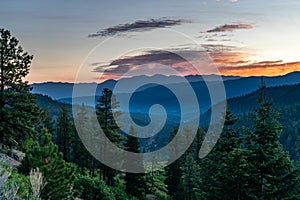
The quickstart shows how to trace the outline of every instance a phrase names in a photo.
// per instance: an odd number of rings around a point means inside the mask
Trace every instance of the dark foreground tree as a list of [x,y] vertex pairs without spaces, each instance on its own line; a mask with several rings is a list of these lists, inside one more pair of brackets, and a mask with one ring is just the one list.
[[244,180],[247,175],[245,170],[247,165],[246,162],[245,153],[241,146],[242,146],[242,139],[240,135],[240,131],[234,127],[235,124],[238,119],[233,116],[231,112],[228,109],[226,112],[224,126],[223,131],[217,143],[207,157],[201,161],[201,175],[203,183],[203,187],[207,199],[246,199],[245,195],[243,192],[244,187],[243,186]]
[[57,119],[56,126],[56,139],[55,139],[57,146],[58,144],[59,151],[63,153],[64,159],[64,160],[69,161],[71,161],[72,157],[72,148],[71,150],[72,144],[72,140],[74,137],[74,126],[72,122],[72,119],[66,105],[63,105]]
[[249,179],[247,189],[252,198],[259,199],[299,199],[299,195],[297,191],[299,187],[299,173],[295,168],[287,153],[283,151],[278,139],[282,130],[282,127],[278,121],[278,114],[272,108],[272,103],[266,98],[265,89],[266,87],[263,81],[259,87],[258,107],[254,113],[254,129],[247,137],[247,155]]
[[30,64],[33,56],[23,51],[22,47],[18,44],[19,42],[14,36],[13,38],[8,30],[0,29],[0,142],[8,143],[12,144],[13,143],[19,144],[26,140],[26,139],[34,136],[34,128],[40,119],[40,110],[36,104],[36,99],[30,92],[30,88],[27,82],[23,80],[29,72]]
[[[145,188],[146,190],[145,176],[144,174],[128,173],[126,173],[125,177],[126,189],[126,193],[133,196],[143,199],[145,198]],[[136,153],[140,153],[140,144],[138,138],[132,135],[136,135],[136,134],[132,126],[130,128],[130,133],[131,135],[127,136],[126,140],[125,141],[125,149],[128,151]],[[139,160],[133,161],[135,165],[143,165],[142,155]]]
[[200,167],[196,162],[191,154],[185,156],[185,161],[183,165],[181,166],[182,172],[182,174],[180,186],[182,189],[181,199],[186,200],[193,200],[202,199],[204,198],[204,194],[202,188],[200,173]]
[[43,135],[40,145],[38,142],[30,141],[28,142],[26,155],[25,159],[22,164],[21,168],[26,174],[31,169],[39,168],[43,175],[44,181],[46,185],[42,190],[41,194],[41,198],[44,199],[54,200],[61,199],[73,199],[74,193],[73,187],[75,178],[74,175],[75,168],[64,161],[62,153],[58,153],[58,147],[52,143],[51,135],[47,133],[47,129],[42,129]]
[[119,134],[119,128],[115,120],[117,120],[115,118],[119,116],[122,113],[117,112],[116,110],[119,106],[118,101],[117,103],[115,97],[112,93],[112,91],[107,88],[104,88],[100,97],[97,102],[98,102],[96,108],[98,120],[101,126],[101,127],[106,135],[110,140],[111,141],[117,145],[121,145],[120,144],[123,140],[123,138],[121,134]]
[[116,199],[114,194],[113,193],[111,188],[107,186],[103,180],[99,180],[97,177],[93,177],[82,175],[78,175],[76,178],[74,186],[75,190],[76,188],[80,193],[80,198],[90,200],[114,200]]
[[[93,139],[92,136],[91,124],[90,119],[88,115],[88,112],[84,104],[81,106],[79,111],[74,119],[75,123],[77,124],[76,129],[78,133],[75,132],[74,136],[71,142],[71,146],[72,152],[73,162],[80,166],[82,174],[84,172],[84,168],[86,168],[90,170],[90,172],[93,170],[95,161],[94,162],[94,158],[88,151],[81,140],[81,138],[88,143],[89,147],[91,145],[90,141]],[[81,135],[81,137],[78,136]],[[93,175],[92,172],[91,175]]]
[[[166,167],[166,171],[167,177],[165,181],[165,182],[168,187],[168,194],[171,198],[175,200],[179,200],[182,199],[183,192],[182,188],[180,184],[183,173],[182,167],[185,163],[186,157],[189,154],[193,154],[196,152],[197,148],[198,137],[200,132],[198,132],[195,141],[185,153],[179,158],[175,161]],[[171,149],[167,156],[172,157],[178,157],[180,153],[178,150],[178,146],[181,145],[185,145],[186,143],[186,138],[182,138],[182,140],[179,140],[176,145],[172,145],[170,149]],[[175,127],[172,133],[170,133],[170,138],[169,142],[173,140],[176,134],[178,134],[178,127]],[[185,127],[184,131],[186,136],[192,134],[188,133],[192,130],[188,127]]]
[[[172,163],[166,167],[167,178],[166,178],[165,182],[168,187],[168,193],[172,198],[176,200],[181,198],[182,191],[180,191],[180,187],[179,186],[182,175],[182,171],[181,166],[183,165],[184,161],[184,154],[183,156]],[[175,127],[172,133],[170,133],[170,141],[173,139],[178,131],[178,127]],[[177,155],[177,150],[175,146],[174,146],[169,154],[171,154],[168,156],[172,156]]]
[[165,185],[166,176],[166,172],[164,168],[160,169],[158,169],[145,174],[146,190],[146,194],[152,196],[152,195],[156,197],[156,199],[165,200],[171,199],[170,198],[169,194],[168,196],[168,191],[166,183]]
[[[112,93],[112,91],[106,88],[104,88],[102,92],[102,94],[98,100],[98,103],[96,107],[96,112],[98,120],[103,131],[108,139],[116,145],[119,146],[123,145],[122,144],[123,138],[121,134],[118,126],[114,118],[121,114],[115,110],[119,107],[118,102],[116,102],[115,97]],[[112,186],[113,184],[114,177],[117,173],[116,170],[110,168],[105,165],[100,164],[100,175],[103,180],[105,180],[108,185]],[[117,153],[109,150],[104,146],[106,144],[101,144],[99,150],[101,155],[110,156],[119,156],[115,154]]]

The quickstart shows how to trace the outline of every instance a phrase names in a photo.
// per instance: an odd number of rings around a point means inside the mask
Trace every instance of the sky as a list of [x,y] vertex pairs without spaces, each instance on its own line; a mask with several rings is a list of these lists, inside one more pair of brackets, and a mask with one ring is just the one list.
[[222,75],[248,76],[276,76],[300,70],[300,0],[205,0],[192,0],[184,1],[180,0],[164,1],[154,0],[150,1],[118,0],[103,1],[95,0],[53,0],[49,1],[31,0],[3,0],[0,4],[0,27],[10,30],[13,35],[18,38],[24,49],[34,56],[30,72],[26,78],[30,83],[51,81],[72,82],[84,82],[101,81],[111,78],[117,79],[125,75],[129,71],[137,69],[139,65],[146,72],[157,73],[163,70],[161,65],[167,65],[178,71],[180,75],[197,74],[186,58],[196,61],[204,74],[213,73],[209,70],[210,64],[199,61],[204,55],[212,60]]

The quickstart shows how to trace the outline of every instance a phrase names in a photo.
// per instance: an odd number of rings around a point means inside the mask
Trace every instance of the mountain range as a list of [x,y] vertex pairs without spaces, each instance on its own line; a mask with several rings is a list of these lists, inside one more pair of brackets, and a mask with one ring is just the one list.
[[[284,76],[272,77],[262,77],[268,87],[266,91],[268,98],[272,100],[274,109],[278,110],[281,114],[279,119],[283,126],[283,131],[281,135],[280,140],[285,150],[289,151],[292,158],[298,160],[300,155],[296,150],[296,142],[299,136],[300,130],[300,72],[295,72]],[[132,96],[133,101],[130,104],[130,110],[134,121],[140,124],[148,124],[150,119],[148,115],[151,105],[158,103],[164,106],[168,113],[168,120],[163,134],[159,134],[153,141],[158,141],[163,145],[168,142],[168,135],[174,126],[178,125],[178,121],[180,118],[180,111],[178,102],[174,94],[165,87],[160,85],[151,84],[138,89]],[[261,77],[249,77],[245,78],[239,77],[231,77],[229,78],[223,77],[227,98],[227,105],[234,114],[240,118],[238,124],[250,127],[252,126],[251,113],[256,107],[257,91],[257,87],[261,81]],[[71,98],[67,96],[71,94],[73,84],[67,83],[45,83],[41,84],[33,84],[34,93],[43,93],[38,95],[38,103],[43,109],[48,109],[51,115],[55,118],[60,110],[63,103],[71,103]],[[206,84],[202,80],[198,81],[194,76],[193,80],[189,80],[190,83],[200,101],[200,109],[202,109],[201,120],[201,127],[207,126],[210,118],[210,100]],[[107,87],[111,89],[116,85],[116,80],[109,80],[98,85],[96,99],[101,93],[101,88]],[[177,83],[171,83],[168,86],[176,84],[178,88],[182,87],[182,82]],[[88,88],[92,84],[84,83],[80,85],[84,88]],[[126,80],[133,83],[136,77]],[[58,95],[50,95],[53,93],[55,94],[55,88],[57,88]],[[125,90],[120,96],[124,96],[128,95]],[[208,84],[216,84],[215,79]],[[58,99],[63,96],[67,97],[64,99]],[[185,91],[182,91],[181,95],[185,95]],[[71,111],[71,104],[67,106]],[[170,77],[158,77],[161,79]],[[77,97],[80,98],[91,98],[89,97]],[[50,87],[53,89],[46,90]],[[147,144],[147,141],[142,142]],[[186,120],[193,120],[191,118]],[[171,78],[176,79],[176,77]]]
[[[43,83],[35,83],[31,84],[32,89],[32,93],[46,95],[56,100],[61,100],[66,102],[70,102],[69,98],[71,98],[73,90],[74,83],[60,82],[45,82]],[[247,94],[255,90],[260,81],[261,77],[249,77],[227,76],[220,76],[223,80],[226,89],[227,97],[230,98],[242,95]],[[140,76],[129,78],[120,79],[123,83],[130,85],[133,85],[140,82],[156,82],[168,80],[168,83],[179,84],[182,82],[182,77],[174,76],[155,75],[150,77],[148,76]],[[300,83],[300,72],[294,72],[282,76],[268,77],[264,77],[267,86],[271,86],[290,85]],[[220,77],[216,75],[205,75],[201,76],[197,75],[190,75],[185,77],[187,81],[194,85],[203,84],[203,79],[208,80],[212,82],[216,81]],[[101,94],[103,88],[107,88],[113,90],[118,81],[117,80],[109,79],[97,85],[96,96]],[[94,88],[96,83],[75,83],[78,87],[82,88],[82,91],[89,91]],[[140,87],[138,91],[144,90],[151,87],[156,87],[152,84],[148,84]],[[126,90],[118,92],[126,93]],[[87,96],[84,93],[80,96]],[[89,92],[86,92],[88,96]]]
[[[73,87],[73,83],[48,82],[44,83],[32,84],[33,93],[46,95],[56,100],[69,104],[81,104],[83,103],[88,106],[95,106],[95,99],[98,99],[101,94],[103,89],[106,88],[113,90],[118,83],[122,83],[122,88],[115,92],[118,101],[122,102],[125,99],[132,97],[130,100],[131,110],[133,112],[147,113],[149,109],[149,106],[157,103],[166,105],[169,108],[180,115],[177,110],[174,110],[178,102],[172,91],[167,88],[175,88],[179,91],[178,95],[184,98],[185,102],[184,103],[192,106],[190,102],[192,93],[186,89],[186,83],[182,82],[182,77],[174,76],[155,75],[150,77],[146,76],[139,76],[131,78],[122,79],[118,81],[110,79],[99,84],[93,83],[76,83],[76,87],[80,89],[80,96],[76,96],[72,98]],[[205,76],[186,76],[185,78],[193,89],[198,99],[200,112],[203,113],[209,109],[214,104],[219,102],[212,102],[209,94],[208,85],[211,89],[211,92],[219,93],[218,89],[223,83],[226,94],[226,99],[237,97],[248,94],[256,90],[261,81],[261,77],[244,77],[222,76],[223,82],[216,81],[218,77],[215,75],[207,75]],[[300,72],[294,72],[283,76],[269,77],[262,77],[268,87],[271,87],[285,85],[291,85],[300,83]],[[133,94],[126,89],[132,87],[136,84],[141,84]],[[96,90],[95,95],[91,97],[91,91]],[[166,85],[158,85],[157,82],[164,82]],[[125,110],[125,106],[121,105],[120,110]],[[206,83],[203,79],[208,80]],[[148,84],[143,85],[146,81]]]

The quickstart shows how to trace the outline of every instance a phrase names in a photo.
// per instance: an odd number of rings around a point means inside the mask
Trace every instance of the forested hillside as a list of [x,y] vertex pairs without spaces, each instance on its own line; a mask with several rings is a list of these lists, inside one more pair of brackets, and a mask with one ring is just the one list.
[[[172,143],[178,133],[178,128],[175,123],[171,132],[164,132],[164,138],[156,138],[151,144],[138,139],[136,130],[131,126],[130,135],[122,132],[113,117],[118,108],[118,101],[113,101],[114,95],[110,89],[104,88],[97,100],[95,116],[89,114],[89,108],[84,105],[76,105],[81,109],[76,113],[69,112],[71,105],[59,103],[46,96],[31,94],[29,84],[23,78],[28,75],[31,61],[33,57],[23,50],[16,38],[11,35],[9,31],[0,28],[0,117],[0,199],[7,200],[25,199],[38,200],[54,200],[73,199],[96,200],[100,199],[109,200],[132,200],[157,199],[161,200],[234,199],[300,199],[300,170],[280,144],[279,137],[283,143],[285,147],[298,136],[298,123],[297,116],[299,109],[296,91],[300,85],[278,87],[267,89],[264,81],[260,82],[257,92],[228,101],[230,109],[224,113],[225,122],[223,130],[217,143],[206,157],[200,159],[198,154],[206,134],[199,126],[192,143],[179,159],[165,167],[157,170],[152,170],[156,161],[154,157],[151,162],[144,160],[141,154],[144,150],[151,151],[150,144],[157,148],[161,139],[170,141],[170,147],[161,163],[167,163],[178,150],[180,145],[186,144],[186,140],[191,134],[191,127],[183,127],[184,137],[176,143]],[[131,164],[147,169],[144,173],[132,173],[111,168],[98,161],[81,141],[98,142],[93,150],[97,150],[101,155],[119,158],[116,164],[124,167],[125,159],[113,150],[107,151],[103,142],[99,138],[100,129],[98,123],[108,139],[117,147],[141,156]],[[139,113],[134,116],[143,123],[145,121]],[[79,130],[86,133],[87,138],[77,135]],[[281,110],[282,114],[280,119],[278,114],[277,110]],[[299,141],[294,147],[299,147]],[[243,103],[246,113],[243,112]]]
[[[291,85],[272,87],[266,88],[266,92],[273,104],[273,107],[280,113],[279,120],[283,127],[280,137],[280,142],[283,144],[284,150],[289,151],[291,158],[297,162],[299,161],[298,144],[298,138],[300,131],[299,115],[300,109],[300,95],[298,91],[300,91],[300,84],[295,85]],[[257,105],[256,100],[258,97],[258,91],[239,97],[228,99],[228,108],[235,114],[241,118],[237,124],[252,127],[251,118],[251,113]],[[46,96],[37,94],[38,104],[41,108],[47,110],[53,119],[57,118],[59,112],[64,104],[63,103],[52,99]],[[167,143],[170,131],[165,131],[156,138],[157,145],[162,146]],[[132,113],[133,117],[141,124],[145,123],[146,118],[144,113]],[[165,130],[170,130],[177,125],[178,125],[175,114],[174,120],[169,120]],[[209,117],[209,112],[203,114],[202,118],[203,124],[202,128],[206,128],[205,123]],[[152,144],[147,144],[151,140],[140,140],[143,144],[144,150],[152,147],[145,147]],[[67,107],[71,114],[71,105],[66,104]],[[86,107],[89,111],[92,108]],[[151,142],[153,142],[152,138]]]
[[[280,141],[283,145],[284,149],[290,152],[290,155],[297,163],[299,159],[299,146],[298,142],[300,127],[299,119],[300,109],[300,85],[298,84],[296,85],[284,86],[268,88],[266,90],[268,97],[272,100],[274,109],[278,110],[279,114],[279,122],[282,124],[283,128],[282,132],[280,136]],[[253,123],[251,123],[251,112],[256,106],[256,100],[258,96],[258,91],[253,93],[249,94],[242,97],[230,99],[228,101],[228,106],[231,110],[241,118],[240,123],[248,127],[253,127]]]

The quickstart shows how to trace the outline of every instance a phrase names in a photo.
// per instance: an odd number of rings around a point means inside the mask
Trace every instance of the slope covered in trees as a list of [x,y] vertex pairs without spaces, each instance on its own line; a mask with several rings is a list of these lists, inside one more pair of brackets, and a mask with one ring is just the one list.
[[[300,84],[292,85],[273,87],[265,88],[269,98],[273,103],[273,108],[277,110],[280,113],[279,120],[283,127],[280,137],[280,141],[283,146],[284,150],[289,151],[291,158],[298,161],[300,155],[297,149],[299,145],[299,141],[298,137],[300,133],[300,123],[299,119],[300,111],[300,90]],[[228,106],[232,113],[241,118],[237,124],[246,126],[250,128],[254,125],[251,120],[251,112],[256,106],[256,100],[258,97],[258,91],[245,95],[227,100]],[[38,104],[42,109],[46,109],[55,120],[64,104],[58,101],[53,100],[49,97],[37,94]],[[161,133],[156,142],[160,142],[162,147],[168,140],[169,131],[162,134]],[[146,116],[143,114],[136,113],[132,116],[140,123],[143,124]],[[201,116],[201,121],[204,123],[200,125],[205,128],[205,124],[207,124],[209,117],[209,111]],[[167,125],[166,130],[170,130],[177,125],[176,120],[169,120]],[[142,145],[141,146],[145,148],[147,147],[147,141],[141,141]],[[66,104],[67,107],[71,114],[71,105]],[[92,108],[86,106],[88,113]],[[149,148],[151,149],[151,144],[148,144]],[[150,150],[148,149],[143,151]]]
[[[268,97],[272,102],[272,107],[279,112],[279,122],[283,125],[282,130],[279,141],[283,146],[284,150],[288,150],[292,159],[298,162],[299,158],[299,151],[298,153],[299,146],[298,144],[300,132],[300,125],[299,121],[300,109],[300,84],[295,85],[291,85],[265,88],[265,90],[268,95]],[[241,119],[236,123],[239,125],[243,125],[249,128],[249,129],[253,129],[254,124],[251,118],[253,117],[251,113],[255,108],[257,104],[256,100],[258,99],[259,95],[259,90],[243,96],[230,99],[227,100],[227,105],[231,112],[238,116]],[[203,114],[203,121],[202,126],[205,127],[209,120],[210,114],[210,110]]]
[[[141,174],[131,174],[109,168],[95,159],[87,150],[76,132],[74,121],[82,126],[76,128],[89,133],[87,141],[96,140],[99,132],[95,124],[99,123],[107,136],[117,146],[127,151],[136,153],[141,152],[141,140],[135,137],[135,130],[131,128],[131,136],[122,133],[113,118],[114,109],[118,107],[111,90],[105,88],[98,100],[96,108],[97,117],[90,117],[87,106],[81,105],[79,111],[72,116],[69,105],[64,105],[41,95],[38,102],[23,79],[28,73],[31,57],[18,46],[18,42],[8,31],[1,29],[0,45],[1,61],[0,110],[1,114],[0,123],[1,142],[0,165],[0,199],[61,200],[78,198],[96,200],[100,199],[113,200],[160,199],[164,200],[171,199],[189,200],[206,199],[300,199],[300,175],[299,166],[294,163],[278,140],[283,138],[281,120],[287,124],[291,123],[293,116],[299,114],[297,99],[298,95],[295,91],[299,85],[292,86],[282,94],[283,87],[266,89],[263,81],[259,87],[257,92],[237,99],[229,100],[229,106],[233,111],[226,111],[224,129],[217,143],[206,157],[202,159],[198,159],[198,152],[204,137],[204,132],[199,128],[194,141],[185,153],[177,160],[165,168]],[[40,109],[38,104],[45,108],[56,110],[50,115]],[[172,140],[178,130],[175,126],[173,133],[167,133],[168,139]],[[17,156],[16,148],[24,152],[26,157]],[[279,118],[276,109],[281,109],[282,113],[286,112],[284,117]],[[297,138],[298,134],[297,120],[293,133]],[[244,104],[246,113],[241,112],[239,105]],[[178,146],[173,145],[170,154],[175,153]],[[300,146],[300,140],[295,140],[295,147]],[[191,127],[185,127],[184,132],[189,133]],[[105,152],[117,157],[115,152]],[[144,164],[137,159],[136,164]],[[102,148],[100,142],[96,148]],[[123,114],[118,112],[116,116]]]

